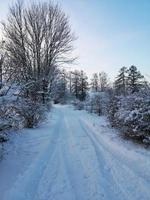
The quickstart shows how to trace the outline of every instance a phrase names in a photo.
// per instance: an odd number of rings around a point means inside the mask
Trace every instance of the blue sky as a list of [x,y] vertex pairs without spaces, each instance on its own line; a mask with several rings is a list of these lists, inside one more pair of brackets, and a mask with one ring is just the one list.
[[[60,3],[65,12],[67,13],[70,18],[70,22],[73,30],[79,38],[75,43],[76,48],[75,53],[79,58],[78,65],[72,66],[72,68],[82,69],[86,71],[89,76],[91,73],[103,71],[107,72],[111,78],[115,77],[120,67],[125,66],[129,66],[133,64],[137,66],[147,79],[150,79],[150,0],[59,0],[56,2]],[[11,0],[0,0],[0,19],[5,19],[8,10],[8,6],[11,2]]]

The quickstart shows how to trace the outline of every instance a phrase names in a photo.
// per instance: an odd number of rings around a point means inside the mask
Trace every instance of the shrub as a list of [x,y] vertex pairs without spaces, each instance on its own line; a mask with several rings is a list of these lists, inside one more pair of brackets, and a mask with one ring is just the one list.
[[114,97],[112,100],[110,105],[109,118],[112,124],[113,125],[121,129],[125,136],[133,138],[142,142],[150,142],[150,97],[149,95],[145,96],[143,96],[138,93],[139,94],[135,94],[128,96],[122,96]]
[[77,100],[73,101],[73,104],[77,110],[83,110],[84,108],[84,102],[76,99]]
[[39,103],[32,102],[28,100],[21,102],[15,106],[15,109],[20,118],[22,119],[23,125],[26,128],[32,128],[36,126],[42,121],[46,118],[46,114],[45,113],[47,109],[46,106],[44,106]]
[[94,113],[100,115],[98,116],[102,115],[105,115],[107,112],[107,108],[109,101],[109,97],[107,92],[91,92],[89,96],[87,98],[85,103],[85,107],[88,112]]

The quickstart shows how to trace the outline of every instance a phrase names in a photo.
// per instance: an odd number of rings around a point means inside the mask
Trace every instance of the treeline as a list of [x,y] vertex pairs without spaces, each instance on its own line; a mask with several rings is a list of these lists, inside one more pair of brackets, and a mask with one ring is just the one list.
[[59,70],[59,73],[57,73],[57,77],[55,79],[53,83],[52,90],[52,94],[51,96],[55,104],[56,103],[65,103],[76,100],[83,101],[85,100],[88,92],[88,78],[85,72],[78,70],[71,71],[67,71],[63,69],[64,70]]
[[150,142],[150,84],[146,81],[144,77],[137,68],[137,67],[132,65],[130,68],[122,67],[119,71],[113,83],[110,82],[110,80],[105,72],[94,73],[90,81],[89,82],[85,72],[77,70],[72,71],[60,70],[57,78],[55,83],[54,81],[53,95],[52,99],[54,100],[54,103],[63,103],[72,102],[77,109],[84,109],[91,113],[94,113],[100,116],[103,115],[107,116],[112,126],[118,128],[125,137],[133,139],[140,142],[149,144]]
[[130,138],[140,142],[150,144],[150,83],[146,82],[144,77],[138,70],[136,66],[132,66],[128,68],[124,67],[120,69],[118,74],[115,79],[114,83],[110,83],[107,75],[105,72],[99,73],[94,73],[88,87],[88,90],[86,98],[84,102],[78,101],[75,106],[79,109],[85,109],[89,112],[98,114],[99,115],[106,115],[110,121],[112,126],[120,129],[122,133],[125,137]]
[[149,83],[145,81],[144,76],[139,72],[135,66],[131,66],[129,69],[125,68],[126,67],[121,68],[114,84],[114,93],[110,100],[108,116],[110,120],[112,125],[119,128],[124,133],[125,137],[132,138],[141,142],[148,143],[150,144],[150,85]]

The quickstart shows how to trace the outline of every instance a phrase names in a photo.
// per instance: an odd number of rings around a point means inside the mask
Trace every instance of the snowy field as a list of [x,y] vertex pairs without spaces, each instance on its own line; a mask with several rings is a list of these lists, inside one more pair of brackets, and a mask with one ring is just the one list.
[[5,153],[4,158],[0,163],[0,200],[104,200],[150,200],[150,152],[142,147],[121,139],[116,132],[116,130],[111,129],[107,121],[104,117],[99,117],[88,114],[84,111],[79,111],[75,110],[70,106],[55,106],[46,123],[39,128],[35,129],[24,129],[21,134],[13,136],[9,143],[5,144],[7,150]]

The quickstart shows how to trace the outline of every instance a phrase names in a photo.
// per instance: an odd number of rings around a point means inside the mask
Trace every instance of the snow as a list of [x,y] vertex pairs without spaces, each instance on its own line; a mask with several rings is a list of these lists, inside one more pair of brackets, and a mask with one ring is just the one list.
[[3,200],[98,200],[102,199],[107,200],[150,200],[150,152],[142,147],[135,145],[120,138],[116,130],[109,127],[109,123],[105,117],[99,117],[95,115],[91,115],[84,111],[79,111],[75,110],[70,106],[64,106],[56,105],[49,116],[47,122],[40,127],[35,129],[24,129],[21,134],[13,135],[11,141],[5,145],[6,152],[3,159],[0,163],[0,199]]

